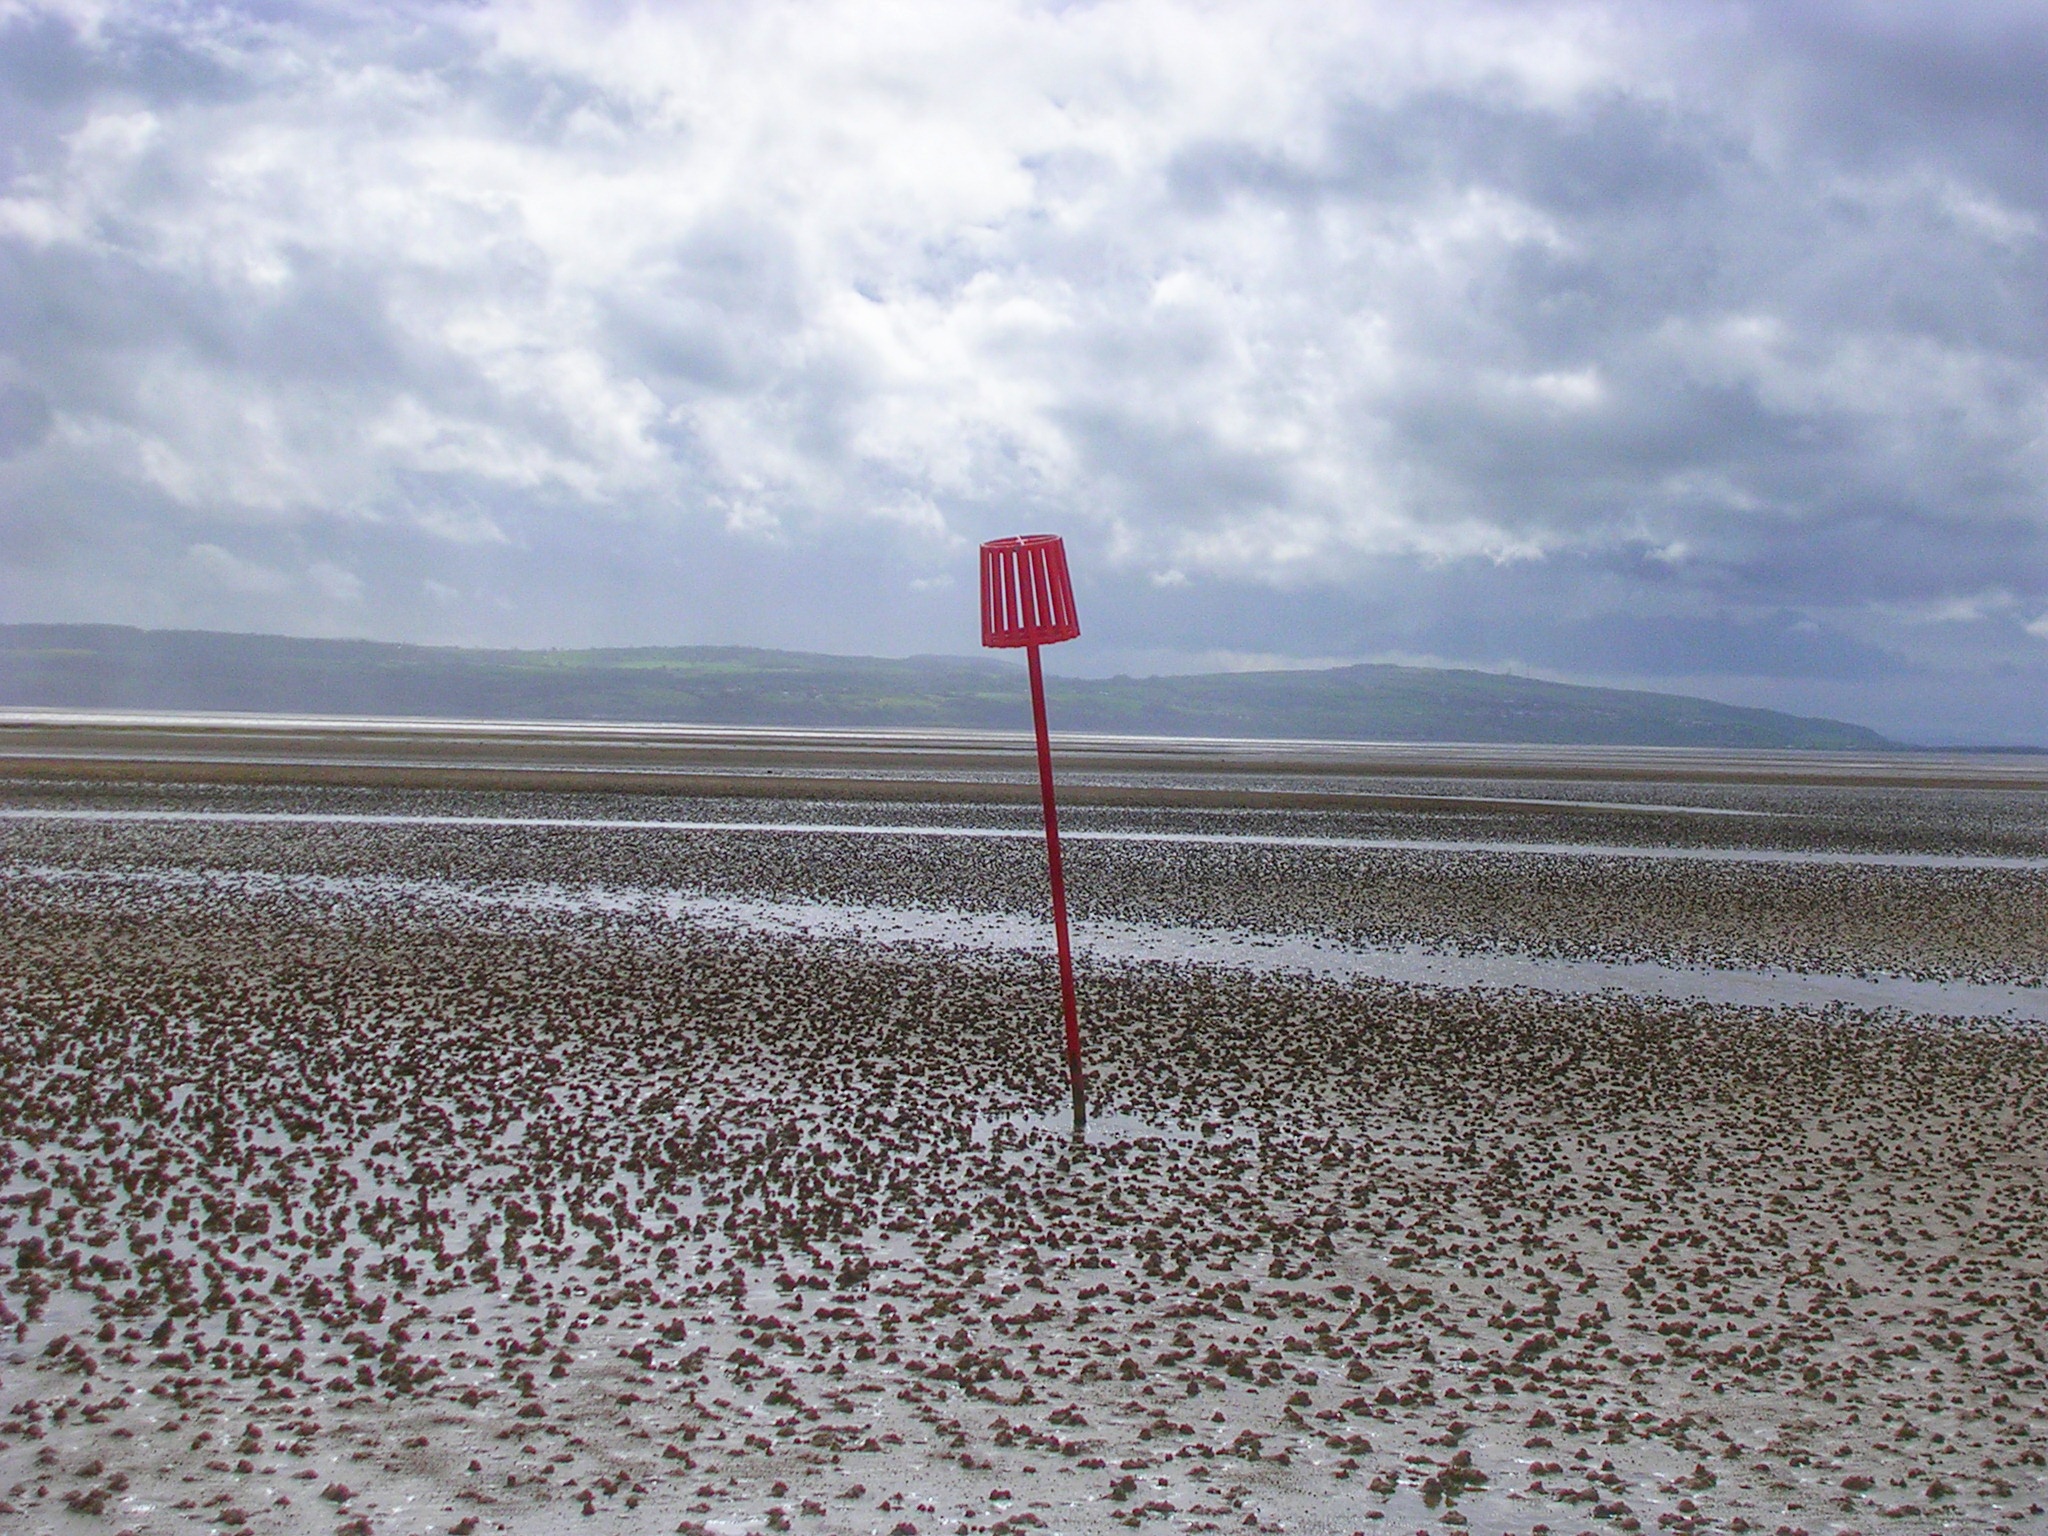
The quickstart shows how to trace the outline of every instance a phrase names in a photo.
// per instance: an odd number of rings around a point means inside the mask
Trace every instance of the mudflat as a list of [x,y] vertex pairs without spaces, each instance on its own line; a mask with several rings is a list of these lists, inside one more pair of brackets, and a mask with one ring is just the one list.
[[[1550,759],[1541,774],[1351,771],[1338,791],[1401,801],[1338,809],[1257,799],[1329,779],[1205,760],[1098,772],[1103,782],[1244,791],[1238,804],[1077,806],[1071,858],[1095,1121],[1070,1136],[1029,815],[995,800],[726,797],[22,777],[0,794],[0,1177],[0,1524],[11,1530],[772,1530],[2025,1531],[2048,1521],[2048,1135],[2041,1110],[2048,1035],[2014,1000],[2047,995],[2048,797],[2005,764],[1967,784],[1645,767],[1628,780]],[[1830,981],[1870,1005],[1726,1002],[1738,978]],[[1474,984],[1421,983],[1371,968],[1389,953],[1495,966]],[[1661,995],[1565,983],[1573,965],[1680,978]]]
[[[961,730],[876,730],[90,711],[0,707],[0,764],[16,777],[117,781],[348,784],[395,788],[576,790],[786,796],[830,787],[834,798],[874,798],[856,782],[902,780],[920,787],[895,799],[948,799],[953,783],[997,785],[1029,778],[1032,749],[1028,734]],[[1227,788],[1252,797],[1355,793],[1400,796],[1420,780],[1601,783],[1662,783],[1946,789],[2048,789],[2048,755],[1894,751],[1872,752],[1127,737],[1064,733],[1056,738],[1070,792]]]

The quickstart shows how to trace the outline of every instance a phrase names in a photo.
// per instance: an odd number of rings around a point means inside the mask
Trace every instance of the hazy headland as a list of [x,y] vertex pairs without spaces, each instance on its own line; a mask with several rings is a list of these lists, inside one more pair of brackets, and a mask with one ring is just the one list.
[[[1013,729],[1028,719],[1023,671],[1013,660],[930,656],[890,659],[725,647],[681,647],[598,650],[488,650],[89,625],[0,625],[0,706],[830,727]],[[1878,733],[1856,725],[1667,694],[1580,686],[1489,672],[1382,665],[1172,676],[1056,679],[1057,727],[1070,731],[1203,737],[1872,750],[1892,745]]]

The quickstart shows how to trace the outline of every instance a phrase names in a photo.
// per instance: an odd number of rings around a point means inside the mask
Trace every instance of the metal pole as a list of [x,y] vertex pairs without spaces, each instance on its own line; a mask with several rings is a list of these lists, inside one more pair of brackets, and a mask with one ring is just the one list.
[[1059,970],[1065,1033],[1065,1048],[1071,1088],[1074,1132],[1078,1136],[1085,1134],[1085,1091],[1075,985],[1068,925],[1065,891],[1039,646],[1028,646],[1028,659]]

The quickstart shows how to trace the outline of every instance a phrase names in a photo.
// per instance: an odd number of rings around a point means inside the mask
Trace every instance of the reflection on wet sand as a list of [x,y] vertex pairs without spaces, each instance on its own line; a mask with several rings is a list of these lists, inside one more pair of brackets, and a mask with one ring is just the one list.
[[[1576,959],[1498,951],[1460,953],[1422,946],[1359,947],[1317,937],[1094,920],[1075,927],[1078,953],[1098,961],[1214,965],[1343,981],[1367,979],[1433,987],[1529,990],[1566,996],[1612,994],[1752,1007],[1846,1008],[1939,1018],[1979,1018],[2048,1023],[2048,986],[2008,986],[1966,981],[1818,973],[1776,968],[1744,969]],[[0,877],[141,882],[324,894],[424,911],[438,902],[524,910],[650,915],[718,928],[869,944],[921,944],[968,952],[1044,952],[1052,942],[1050,924],[1029,918],[969,911],[737,897],[699,892],[567,887],[556,883],[480,888],[392,877],[196,875],[168,870],[82,876],[52,868],[0,869]]]
[[[2048,856],[1734,847],[1729,848],[1502,839],[1414,838],[1175,830],[1079,828],[1062,833],[1065,842],[1442,853],[1483,853],[1716,863],[1921,869],[2048,871]],[[1027,828],[948,824],[595,818],[398,813],[219,811],[208,810],[0,808],[0,820],[294,826],[429,827],[786,836],[1032,841],[1041,835]]]

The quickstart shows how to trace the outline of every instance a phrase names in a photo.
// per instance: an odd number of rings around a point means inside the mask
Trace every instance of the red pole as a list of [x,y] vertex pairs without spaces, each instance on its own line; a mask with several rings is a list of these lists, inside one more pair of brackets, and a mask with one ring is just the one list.
[[1085,1131],[1085,1098],[1076,991],[1067,918],[1066,901],[1039,645],[1028,646],[1028,658],[1055,930],[1065,1032],[1065,1045],[1071,1087],[1074,1129],[1077,1136]]

